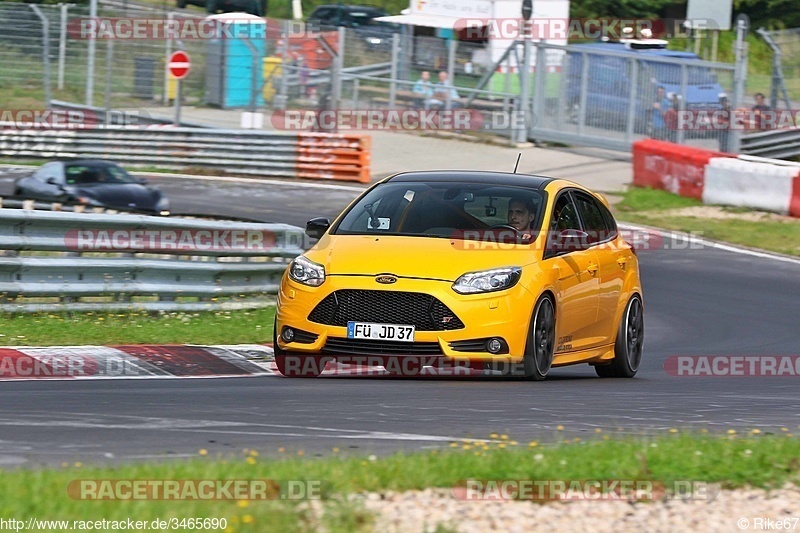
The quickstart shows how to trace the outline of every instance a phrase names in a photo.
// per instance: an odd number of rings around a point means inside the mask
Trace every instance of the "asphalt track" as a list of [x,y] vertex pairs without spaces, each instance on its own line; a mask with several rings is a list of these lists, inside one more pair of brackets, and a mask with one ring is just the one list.
[[[798,431],[800,417],[799,377],[676,377],[664,371],[664,361],[675,355],[769,356],[800,355],[800,263],[774,260],[707,246],[688,248],[685,242],[668,239],[663,249],[639,252],[645,295],[645,358],[637,378],[630,380],[599,379],[588,366],[554,369],[546,382],[536,383],[492,377],[411,379],[333,376],[307,380],[272,377],[167,380],[10,382],[0,384],[0,466],[50,464],[71,461],[97,462],[194,456],[200,448],[228,454],[252,447],[273,456],[281,446],[289,453],[326,454],[335,446],[346,452],[375,453],[444,447],[454,439],[482,438],[499,431],[522,443],[580,437],[594,439],[596,427],[607,433],[644,434],[672,428],[717,430],[758,428],[765,432]],[[300,188],[292,183],[257,185],[158,178],[158,182],[173,200],[174,211],[220,209],[219,213],[299,224],[312,216],[336,214],[356,193],[343,188]],[[0,177],[0,195],[9,184]]]

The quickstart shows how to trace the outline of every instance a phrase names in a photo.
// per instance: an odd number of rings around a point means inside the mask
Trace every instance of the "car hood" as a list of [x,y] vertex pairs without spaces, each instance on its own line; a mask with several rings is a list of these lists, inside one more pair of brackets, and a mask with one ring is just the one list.
[[520,245],[497,244],[446,238],[382,236],[325,235],[316,246],[305,254],[307,258],[325,266],[326,275],[357,275],[372,276],[382,273],[389,273],[401,277],[444,280],[452,282],[465,273],[507,266],[522,266],[535,262],[537,256],[535,243]]
[[75,193],[79,196],[87,196],[94,199],[103,205],[117,207],[145,210],[155,210],[156,205],[161,196],[160,191],[138,184],[88,184],[75,187]]

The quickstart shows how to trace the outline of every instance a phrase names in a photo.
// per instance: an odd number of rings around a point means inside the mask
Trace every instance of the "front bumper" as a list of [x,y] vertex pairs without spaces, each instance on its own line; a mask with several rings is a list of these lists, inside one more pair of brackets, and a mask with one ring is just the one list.
[[[524,353],[527,331],[533,305],[533,295],[519,284],[507,290],[482,294],[460,295],[451,290],[452,282],[443,281],[401,278],[389,287],[377,285],[373,276],[328,276],[321,287],[310,287],[291,281],[285,274],[278,295],[276,341],[281,349],[295,353],[336,357],[356,354],[407,357],[439,356],[450,359],[489,362],[521,362]],[[347,327],[328,325],[310,321],[308,317],[317,305],[332,292],[345,289],[380,291],[416,292],[430,295],[438,299],[452,311],[464,325],[462,329],[430,331],[416,330],[414,343],[386,343],[370,354],[368,344],[349,354],[346,347]],[[494,354],[487,351],[475,351],[478,343],[462,342],[500,337],[507,345],[506,353]],[[285,342],[279,335],[285,325],[312,334],[302,338],[303,342]],[[393,322],[389,318],[383,322]]]

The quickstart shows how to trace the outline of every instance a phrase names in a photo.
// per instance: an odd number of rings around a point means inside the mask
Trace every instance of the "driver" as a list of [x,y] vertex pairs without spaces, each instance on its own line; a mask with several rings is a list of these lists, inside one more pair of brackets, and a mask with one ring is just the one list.
[[523,197],[514,197],[509,200],[508,211],[508,225],[522,232],[529,232],[531,224],[535,216],[535,206],[531,200]]

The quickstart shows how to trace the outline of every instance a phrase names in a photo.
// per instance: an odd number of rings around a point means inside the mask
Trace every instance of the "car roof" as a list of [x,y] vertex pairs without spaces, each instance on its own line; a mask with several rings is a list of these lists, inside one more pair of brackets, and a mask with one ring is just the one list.
[[65,159],[65,160],[58,161],[62,163],[66,166],[91,166],[95,167],[106,166],[118,166],[115,162],[107,160],[99,159]]
[[315,7],[314,11],[324,8],[333,8],[348,12],[357,11],[373,12],[376,13],[385,14],[385,12],[382,8],[371,6],[348,5],[336,4],[327,4]]
[[631,49],[625,47],[623,43],[615,42],[596,42],[592,43],[584,43],[573,45],[577,47],[628,53],[632,55],[651,55],[667,57],[671,57],[693,59],[699,59],[697,55],[691,52],[658,48]]
[[493,171],[447,170],[442,171],[417,171],[400,173],[388,178],[385,182],[445,182],[478,183],[496,185],[505,185],[532,188],[542,190],[546,185],[555,180],[554,178],[542,176]]

